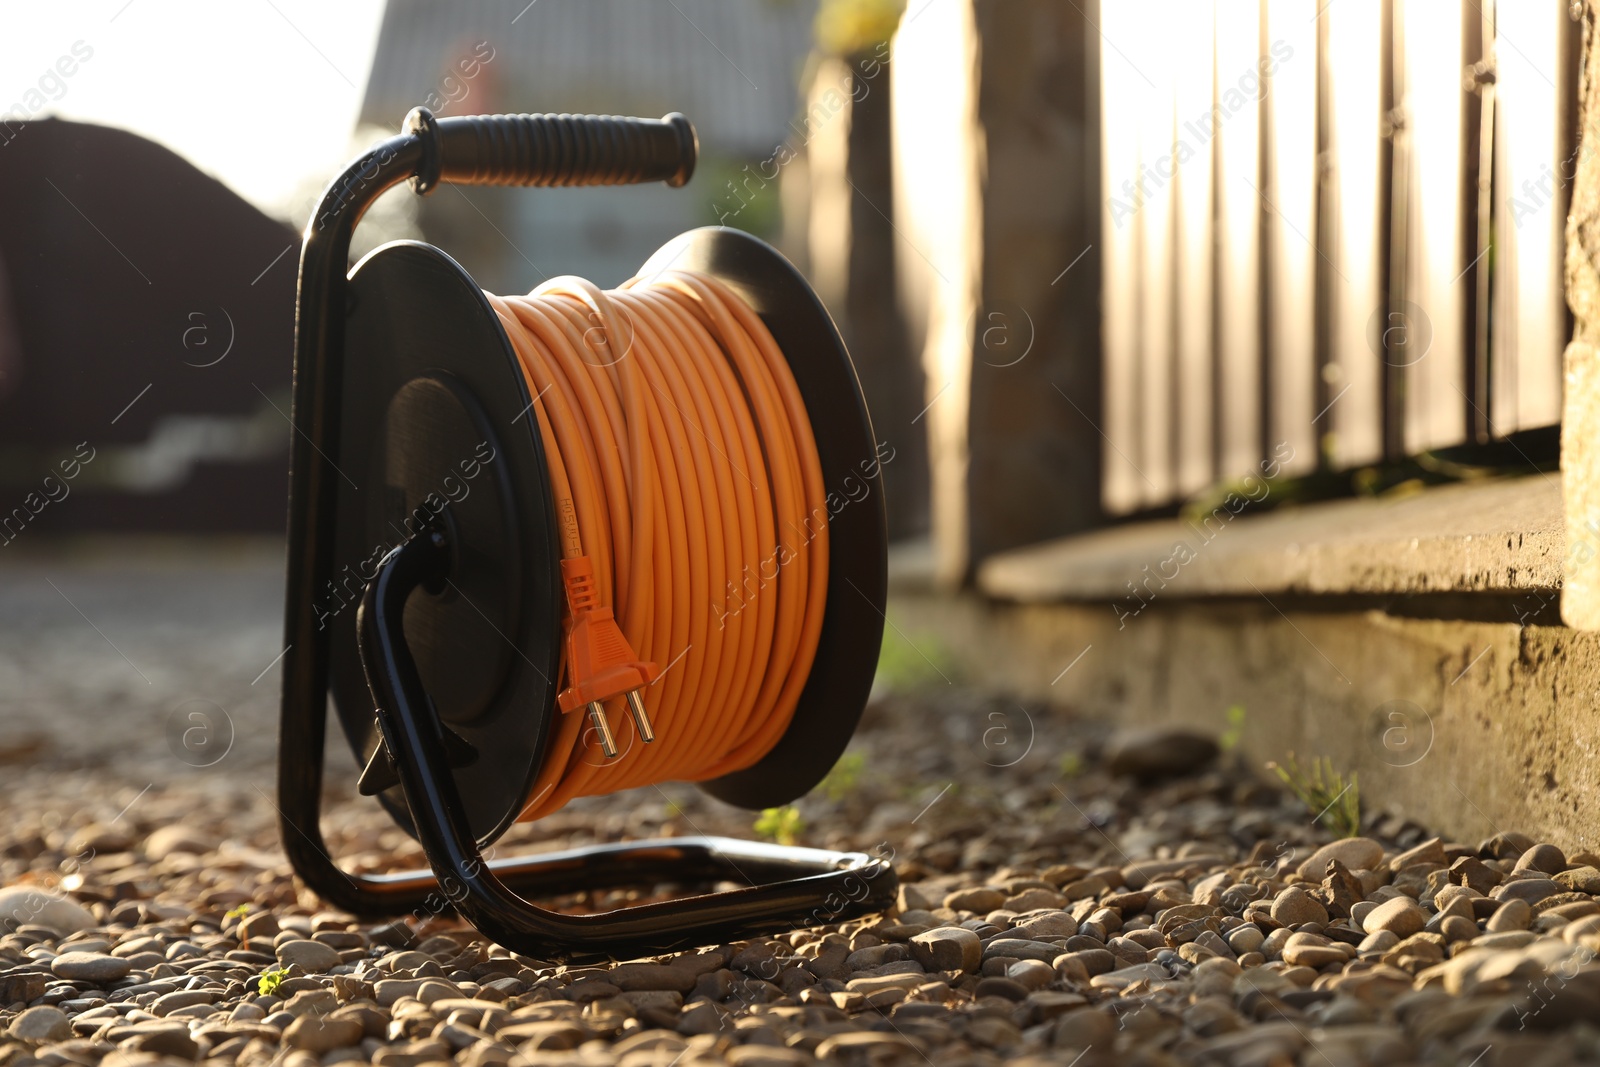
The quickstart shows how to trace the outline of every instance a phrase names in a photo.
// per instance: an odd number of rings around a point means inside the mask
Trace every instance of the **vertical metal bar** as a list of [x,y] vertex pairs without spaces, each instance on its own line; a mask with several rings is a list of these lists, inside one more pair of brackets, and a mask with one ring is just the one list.
[[1401,72],[1397,87],[1402,117],[1396,152],[1403,157],[1404,175],[1397,174],[1396,195],[1402,197],[1406,230],[1395,237],[1404,247],[1404,274],[1398,279],[1406,331],[1401,352],[1389,354],[1404,378],[1402,455],[1458,445],[1466,440],[1467,337],[1463,329],[1464,279],[1476,253],[1463,241],[1464,100],[1463,71],[1469,61],[1462,34],[1463,8],[1476,0],[1401,0],[1395,62]]
[[1257,276],[1260,280],[1256,313],[1256,349],[1259,365],[1256,373],[1258,389],[1256,421],[1259,436],[1255,451],[1258,460],[1271,452],[1278,399],[1276,395],[1279,375],[1274,372],[1273,318],[1281,296],[1276,275],[1278,257],[1274,254],[1273,241],[1279,217],[1273,206],[1280,196],[1273,181],[1275,173],[1270,161],[1278,146],[1271,123],[1272,107],[1261,57],[1267,55],[1268,1],[1258,0],[1256,23],[1256,73],[1259,85],[1256,115],[1258,130],[1255,184],[1258,190],[1256,209]]
[[[1561,23],[1559,33],[1559,61],[1556,75],[1558,116],[1557,135],[1558,150],[1555,189],[1557,218],[1564,220],[1569,216],[1580,141],[1580,131],[1582,120],[1580,102],[1583,36],[1580,8],[1575,4],[1567,8],[1567,17]],[[1563,299],[1561,303],[1562,319],[1560,338],[1564,341],[1573,336],[1575,321],[1570,305]]]
[[1319,351],[1316,336],[1320,249],[1327,247],[1318,219],[1319,113],[1318,0],[1268,0],[1262,65],[1266,79],[1263,124],[1268,140],[1264,185],[1271,202],[1265,221],[1267,231],[1264,285],[1268,298],[1267,367],[1269,410],[1264,446],[1284,470],[1298,475],[1317,466],[1316,427],[1311,422],[1323,404],[1318,402]]
[[1176,169],[1173,267],[1175,298],[1174,347],[1177,363],[1176,489],[1186,496],[1208,487],[1217,476],[1214,461],[1216,429],[1214,308],[1215,210],[1214,109],[1215,65],[1211,42],[1215,20],[1214,0],[1189,0],[1175,11],[1179,40],[1196,45],[1178,50],[1174,94],[1180,163]]
[[1464,73],[1462,208],[1463,249],[1473,259],[1461,284],[1463,333],[1467,349],[1466,400],[1467,439],[1480,444],[1489,441],[1490,302],[1489,297],[1491,246],[1493,236],[1492,191],[1494,127],[1494,83],[1486,43],[1492,39],[1493,0],[1479,0],[1478,6],[1470,2],[1463,6],[1463,54],[1472,58]]
[[1238,2],[1219,5],[1217,38],[1218,106],[1224,116],[1218,138],[1221,172],[1218,188],[1222,266],[1215,277],[1220,294],[1221,344],[1217,355],[1222,384],[1218,420],[1223,449],[1219,472],[1225,479],[1245,475],[1257,467],[1261,450],[1262,370],[1260,305],[1262,288],[1260,237],[1263,199],[1260,187],[1259,12],[1258,5]]
[[1210,462],[1213,471],[1219,474],[1223,471],[1224,448],[1221,413],[1224,384],[1221,360],[1223,342],[1222,315],[1223,290],[1221,282],[1224,266],[1221,236],[1222,218],[1221,186],[1223,177],[1222,154],[1218,147],[1220,116],[1219,110],[1218,15],[1214,4],[1208,41],[1212,63],[1211,93],[1212,121],[1210,224],[1211,239],[1210,272],[1212,283],[1210,297],[1210,342],[1212,354],[1211,386],[1207,399],[1213,413]]
[[1563,162],[1564,99],[1570,90],[1562,84],[1562,40],[1568,21],[1565,4],[1550,0],[1498,4],[1495,11],[1496,129],[1495,332],[1493,354],[1493,431],[1497,436],[1558,423],[1561,415],[1562,361],[1568,326],[1563,284],[1564,217],[1558,168]]
[[1403,0],[1383,0],[1380,53],[1380,108],[1383,117],[1379,158],[1379,268],[1383,310],[1376,347],[1381,361],[1382,448],[1385,459],[1395,461],[1404,454],[1404,338],[1412,331],[1404,304],[1407,244],[1406,184],[1407,180],[1405,119],[1398,105],[1402,98],[1403,66],[1398,57],[1404,41],[1401,23]]
[[1315,122],[1315,246],[1320,252],[1313,263],[1314,319],[1313,343],[1315,406],[1312,428],[1315,437],[1319,467],[1331,466],[1333,459],[1334,426],[1338,417],[1331,414],[1333,406],[1343,396],[1332,380],[1338,371],[1334,346],[1336,263],[1341,255],[1338,224],[1335,173],[1332,167],[1332,91],[1329,60],[1329,5],[1319,4],[1315,20],[1316,105]]
[[423,157],[419,139],[405,134],[383,142],[352,164],[326,191],[303,235],[296,313],[292,407],[291,467],[288,524],[281,727],[278,791],[283,846],[297,872],[321,897],[353,911],[371,901],[332,862],[318,825],[323,766],[329,667],[328,631],[320,625],[314,605],[334,578],[334,517],[337,489],[348,260],[351,236],[365,209],[385,190],[409,178]]
[[1383,50],[1388,38],[1383,28],[1387,5],[1377,0],[1349,0],[1322,6],[1326,22],[1327,60],[1323,75],[1328,91],[1328,213],[1332,224],[1331,345],[1324,371],[1330,393],[1326,418],[1332,432],[1327,442],[1334,466],[1347,468],[1383,459],[1383,382],[1382,333],[1386,326],[1386,202],[1388,173],[1385,166]]
[[1176,492],[1176,398],[1174,288],[1174,184],[1176,159],[1173,84],[1175,42],[1170,34],[1144,31],[1132,39],[1144,38],[1147,48],[1141,54],[1140,92],[1145,102],[1138,117],[1139,139],[1138,185],[1143,197],[1140,209],[1139,339],[1140,463],[1144,475],[1145,505],[1160,506],[1171,502]]
[[1136,129],[1138,95],[1143,83],[1126,58],[1111,50],[1107,42],[1122,32],[1127,10],[1118,4],[1105,4],[1099,24],[1100,182],[1103,194],[1100,225],[1103,275],[1102,345],[1105,435],[1109,445],[1102,460],[1102,502],[1108,514],[1125,514],[1139,509],[1149,489],[1144,479],[1140,450],[1139,327],[1139,292],[1142,204],[1137,182],[1140,162]]

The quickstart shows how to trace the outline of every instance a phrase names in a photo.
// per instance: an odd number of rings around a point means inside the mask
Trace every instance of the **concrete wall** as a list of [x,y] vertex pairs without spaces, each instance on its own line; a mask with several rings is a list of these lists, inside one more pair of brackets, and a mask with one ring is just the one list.
[[1600,81],[1597,77],[1597,63],[1600,59],[1600,35],[1593,32],[1600,3],[1590,0],[1584,5],[1587,28],[1580,86],[1580,129],[1571,207],[1567,225],[1566,283],[1568,303],[1574,315],[1574,333],[1565,353],[1565,384],[1561,445],[1567,519],[1567,541],[1573,548],[1566,558],[1562,612],[1569,625],[1600,630],[1600,273],[1595,266],[1600,253],[1600,154],[1595,151],[1596,138],[1600,136]]
[[891,613],[914,642],[936,637],[965,678],[1013,689],[1020,698],[1126,723],[1185,723],[1220,735],[1234,703],[1247,709],[1239,751],[1255,769],[1294,750],[1302,761],[1326,756],[1340,772],[1357,772],[1364,811],[1390,808],[1465,842],[1513,828],[1571,847],[1600,847],[1600,825],[1593,819],[1600,793],[1600,636],[1552,625],[1497,621],[1409,618],[1379,610],[1330,608],[1328,602],[1176,600],[1154,604],[1123,627],[1106,604],[1008,605],[983,600],[902,593],[891,600]]

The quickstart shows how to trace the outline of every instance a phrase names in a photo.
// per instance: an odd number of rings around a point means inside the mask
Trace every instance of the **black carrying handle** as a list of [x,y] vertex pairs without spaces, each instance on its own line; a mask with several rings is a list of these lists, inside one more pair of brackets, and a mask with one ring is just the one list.
[[636,184],[660,181],[674,187],[683,186],[693,174],[697,157],[697,137],[691,122],[682,114],[672,113],[660,119],[566,114],[503,115],[438,118],[420,106],[407,115],[402,129],[420,140],[423,156],[411,181],[415,191],[426,196],[441,182],[477,185],[574,186]]

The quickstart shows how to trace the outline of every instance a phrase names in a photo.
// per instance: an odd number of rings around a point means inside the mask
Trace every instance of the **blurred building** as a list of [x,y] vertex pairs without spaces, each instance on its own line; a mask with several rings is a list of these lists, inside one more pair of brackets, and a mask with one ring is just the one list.
[[416,220],[424,237],[458,259],[484,288],[500,292],[526,291],[549,277],[573,273],[610,287],[626,280],[661,245],[688,228],[719,224],[745,229],[772,241],[811,277],[850,346],[875,422],[897,457],[885,468],[891,534],[899,539],[925,531],[927,501],[921,370],[905,344],[896,295],[892,177],[889,166],[887,44],[883,39],[818,44],[817,0],[590,0],[581,4],[486,0],[443,6],[415,0],[391,0],[387,7],[360,121],[393,131],[411,106],[424,105],[440,115],[558,112],[658,116],[678,110],[694,121],[701,145],[697,171],[688,186],[526,190],[442,187],[426,201]]
[[282,532],[287,498],[288,408],[298,236],[164,147],[122,130],[49,119],[8,123],[0,184],[0,408],[0,547],[57,533],[98,530],[133,531]]
[[695,176],[686,187],[518,190],[441,188],[428,201],[418,220],[427,239],[456,257],[482,285],[496,292],[525,291],[551,275],[579,274],[607,287],[627,279],[657,247],[687,228],[721,222],[769,237],[779,226],[777,185],[756,172],[793,133],[799,106],[798,85],[812,45],[815,0],[589,0],[583,3],[529,3],[525,0],[482,0],[444,5],[417,0],[391,0],[386,9],[360,121],[394,130],[410,107],[425,105],[439,115],[507,113],[596,113],[656,117],[676,110],[690,116],[698,130],[702,155]]

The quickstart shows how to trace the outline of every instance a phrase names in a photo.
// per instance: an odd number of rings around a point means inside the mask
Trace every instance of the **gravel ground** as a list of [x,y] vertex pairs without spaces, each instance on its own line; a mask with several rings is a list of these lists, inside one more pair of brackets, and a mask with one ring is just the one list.
[[[259,561],[205,578],[182,596],[163,578],[167,623],[137,625],[152,610],[136,575],[53,576],[71,606],[52,612],[49,583],[10,583],[6,598],[37,596],[40,612],[0,665],[23,692],[0,718],[0,910],[14,929],[0,937],[0,1067],[216,1063],[269,1064],[624,1064],[961,1063],[1476,1064],[1524,1067],[1600,1059],[1600,858],[1503,832],[1486,841],[1443,841],[1396,816],[1368,816],[1361,837],[1332,842],[1304,806],[1193,737],[1106,734],[1096,723],[950,687],[875,700],[841,770],[785,821],[801,843],[892,852],[904,887],[892,914],[648,960],[572,968],[506,953],[447,916],[363,924],[327,911],[295,885],[278,845],[270,784],[275,671],[249,683],[273,655],[271,566]],[[658,834],[753,833],[751,816],[674,785],[585,801],[507,836],[507,846],[539,850]],[[330,782],[327,839],[346,865],[371,871],[416,865],[419,849],[352,789],[353,767]],[[625,896],[575,894],[561,907],[604,910]],[[203,609],[206,589],[227,588],[231,607]],[[146,692],[117,663],[151,673]]]

